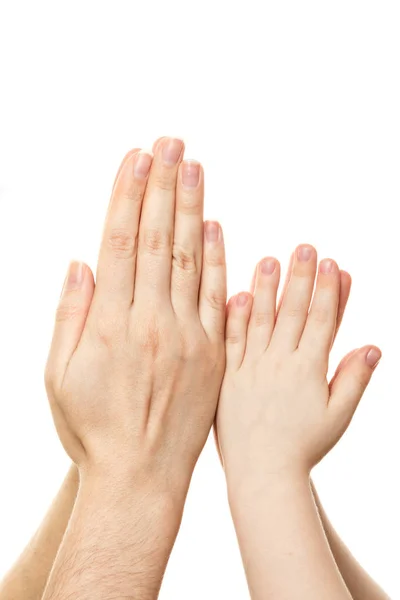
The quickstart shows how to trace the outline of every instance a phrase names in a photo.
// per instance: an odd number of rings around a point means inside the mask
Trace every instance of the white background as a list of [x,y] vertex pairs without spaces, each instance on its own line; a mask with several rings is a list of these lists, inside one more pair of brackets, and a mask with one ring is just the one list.
[[[354,287],[348,313],[333,354],[333,366],[346,351],[369,342],[381,345],[385,356],[345,438],[317,470],[315,478],[329,515],[355,554],[394,598],[400,598],[398,571],[399,507],[399,346],[399,249],[398,222],[400,138],[400,4],[395,0],[278,1],[195,1],[24,2],[2,0],[0,4],[0,124],[1,287],[0,504],[0,574],[11,564],[39,522],[69,466],[54,432],[41,379],[52,329],[53,315],[69,258],[80,258],[95,267],[99,239],[112,181],[120,160],[131,146],[149,146],[160,135],[181,135],[187,143],[188,156],[204,162],[207,182],[206,217],[222,220],[227,243],[230,293],[248,288],[254,263],[264,255],[277,255],[286,266],[291,251],[300,241],[316,244],[321,256],[331,256],[354,275]],[[248,595],[225,496],[224,481],[213,446],[209,443],[195,473],[182,529],[166,577],[161,599],[246,599]]]

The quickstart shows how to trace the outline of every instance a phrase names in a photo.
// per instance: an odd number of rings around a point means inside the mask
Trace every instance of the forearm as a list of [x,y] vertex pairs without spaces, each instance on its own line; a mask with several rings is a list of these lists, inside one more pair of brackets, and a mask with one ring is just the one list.
[[0,600],[10,600],[41,600],[43,592],[73,509],[79,486],[79,475],[76,467],[72,466],[59,492],[40,527],[18,560],[5,577],[0,586]]
[[139,600],[153,600],[157,598],[167,563],[179,528],[184,502],[172,500],[172,496],[155,488],[149,489],[149,481],[146,486],[136,485],[134,481],[121,479],[107,479],[95,476],[83,477],[73,513],[42,600],[88,600],[94,598],[109,600],[119,598]]
[[389,596],[378,586],[356,560],[337,533],[330,522],[322,506],[314,485],[312,483],[312,489],[315,500],[325,532],[327,538],[332,552],[339,569],[354,600],[389,600]]
[[351,598],[333,558],[323,530],[313,498],[308,476],[291,477],[276,475],[267,478],[260,484],[255,484],[253,489],[250,482],[246,490],[242,483],[239,491],[230,489],[229,494],[232,513],[244,562],[252,600],[264,600],[271,598],[306,600],[350,600]]

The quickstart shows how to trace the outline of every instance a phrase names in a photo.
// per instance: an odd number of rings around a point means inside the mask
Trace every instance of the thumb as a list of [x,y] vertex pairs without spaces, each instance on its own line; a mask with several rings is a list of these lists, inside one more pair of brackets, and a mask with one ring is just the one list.
[[357,348],[358,349],[354,349],[343,357],[338,366],[329,384],[330,390],[332,390],[333,386],[339,375],[347,363],[348,361],[359,349]]
[[54,376],[63,378],[69,362],[79,343],[86,321],[95,287],[93,275],[90,268],[84,263],[74,261],[70,264],[64,284],[56,314],[56,318],[52,342],[46,369],[46,381],[54,382]]
[[338,411],[350,421],[371,379],[372,375],[380,360],[382,355],[381,350],[375,346],[366,346],[347,355],[340,364],[336,373],[331,382],[331,394],[329,404],[331,410]]

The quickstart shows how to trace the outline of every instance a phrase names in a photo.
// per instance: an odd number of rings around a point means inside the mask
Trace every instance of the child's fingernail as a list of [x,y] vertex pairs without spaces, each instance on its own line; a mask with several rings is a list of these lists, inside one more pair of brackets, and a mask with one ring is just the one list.
[[310,246],[300,246],[297,251],[297,255],[299,260],[303,262],[307,262],[311,257],[313,252],[313,248]]
[[68,291],[70,291],[78,288],[82,285],[84,274],[84,264],[81,262],[75,261],[70,264],[68,271],[67,276],[65,280],[61,295]]
[[274,273],[276,266],[276,260],[272,258],[265,258],[261,263],[261,271],[263,274],[270,275]]
[[376,367],[380,360],[382,355],[381,351],[375,348],[373,348],[367,353],[366,358],[366,362],[369,367],[374,368]]
[[320,269],[321,273],[325,274],[329,274],[335,270],[336,265],[334,261],[329,259],[326,259],[320,262]]
[[241,293],[237,296],[237,300],[236,301],[238,306],[243,307],[247,304],[248,300],[248,295],[245,293]]
[[174,166],[178,161],[182,152],[183,148],[183,140],[175,138],[168,138],[164,140],[162,152],[162,157],[165,163],[170,166]]
[[211,221],[207,221],[205,224],[205,232],[206,238],[208,242],[215,242],[219,241],[221,233],[221,229],[219,223]]
[[182,182],[184,186],[191,188],[195,188],[198,186],[200,178],[200,165],[197,161],[191,160],[184,160],[182,167]]
[[143,151],[141,151],[136,155],[136,159],[134,165],[134,176],[138,179],[145,179],[149,172],[152,163],[153,157],[151,153]]

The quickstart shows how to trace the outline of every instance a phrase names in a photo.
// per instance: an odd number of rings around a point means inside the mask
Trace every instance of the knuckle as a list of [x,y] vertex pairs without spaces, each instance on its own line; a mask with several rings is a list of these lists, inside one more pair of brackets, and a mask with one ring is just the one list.
[[188,216],[201,214],[202,210],[202,202],[197,194],[188,194],[184,193],[177,203],[177,210],[178,212]]
[[239,332],[227,332],[226,335],[225,339],[227,344],[231,345],[235,345],[241,342],[243,338],[243,334],[241,336]]
[[120,194],[119,201],[120,204],[129,206],[136,205],[141,205],[143,198],[143,188],[138,186],[136,182],[131,184],[131,186]]
[[217,251],[213,252],[205,253],[205,264],[210,267],[224,267],[225,265],[225,257],[223,252],[221,250],[220,252]]
[[77,304],[72,303],[68,302],[62,302],[58,307],[56,311],[56,318],[55,316],[56,323],[61,323],[69,321],[74,319],[82,314],[82,307]]
[[153,319],[143,326],[142,330],[139,336],[139,342],[141,350],[144,354],[149,355],[154,358],[159,354],[161,343],[161,333],[158,325],[155,319]]
[[107,347],[107,348],[111,346],[113,339],[112,329],[109,324],[109,322],[105,319],[101,318],[96,321],[95,330],[96,337],[100,342],[103,346]]
[[170,192],[175,191],[176,185],[176,178],[173,172],[170,172],[166,170],[162,170],[154,175],[154,186],[159,190]]
[[219,312],[225,311],[226,307],[226,299],[225,294],[218,290],[212,289],[208,291],[205,297],[207,302],[208,306],[215,310]]
[[268,325],[275,322],[275,313],[272,311],[264,311],[260,312],[256,312],[253,317],[253,321],[256,328],[261,327]]
[[184,271],[193,272],[193,273],[197,272],[197,266],[196,259],[193,249],[192,251],[184,249],[184,248],[176,244],[174,244],[172,256],[173,260],[173,264],[180,270]]
[[289,318],[294,319],[302,317],[305,313],[307,309],[303,306],[302,305],[298,305],[296,306],[290,306],[285,309],[284,314]]
[[154,254],[163,254],[170,250],[171,246],[171,237],[169,233],[160,229],[149,229],[143,232],[142,242],[143,246],[149,253]]
[[89,326],[91,332],[95,339],[108,349],[117,342],[124,343],[128,330],[125,322],[122,317],[104,309],[101,307],[96,310],[95,318],[90,321]]
[[121,228],[115,228],[111,230],[108,239],[108,244],[116,258],[129,259],[134,257],[136,250],[136,236],[131,233],[125,229]]

